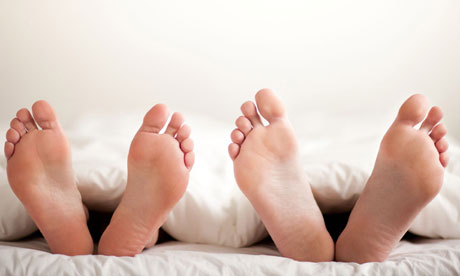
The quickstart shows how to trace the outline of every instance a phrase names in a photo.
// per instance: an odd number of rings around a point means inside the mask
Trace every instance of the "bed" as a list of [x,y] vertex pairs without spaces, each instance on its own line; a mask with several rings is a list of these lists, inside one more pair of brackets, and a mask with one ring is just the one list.
[[297,262],[280,256],[272,242],[263,242],[249,247],[239,248],[233,248],[214,245],[194,244],[176,241],[165,242],[147,250],[134,257],[82,256],[71,257],[50,254],[44,239],[37,237],[14,242],[0,242],[0,274],[5,275],[458,275],[460,264],[460,240],[447,240],[417,238],[401,241],[386,262],[365,264],[328,262],[320,263]]
[[[447,169],[443,190],[417,218],[410,229],[412,234],[406,236],[398,245],[385,262],[363,264],[330,262],[320,263],[298,262],[281,256],[269,237],[255,211],[239,190],[233,179],[231,162],[227,156],[226,149],[232,124],[197,115],[188,115],[188,123],[193,126],[193,137],[196,142],[196,162],[186,194],[174,209],[163,227],[160,243],[134,257],[112,257],[95,255],[71,257],[51,254],[46,243],[25,211],[9,189],[4,171],[6,163],[1,155],[0,187],[2,199],[0,203],[0,233],[3,240],[0,244],[0,275],[149,275],[153,274],[168,275],[292,275],[296,274],[319,275],[458,275],[460,271],[460,192],[460,151],[455,141],[451,139],[451,163]],[[337,124],[335,131],[340,131],[340,120],[323,118],[321,124],[309,124],[308,129],[293,121],[300,139],[302,160],[319,205],[326,217],[330,232],[336,237],[346,222],[346,217],[339,215],[350,211],[360,192],[371,170],[380,139],[385,129],[380,126],[367,125],[364,121],[357,125],[361,128],[366,124],[366,132],[350,131],[350,126],[339,136],[323,131],[313,139],[311,134],[326,125]],[[87,206],[96,213],[109,214],[117,206],[126,184],[126,156],[130,140],[139,124],[142,113],[128,114],[87,115],[64,128],[72,144],[74,167],[77,183]],[[99,220],[96,215],[91,215],[89,223],[92,231],[102,230],[111,215]],[[115,120],[118,127],[99,131]]]
[[[195,141],[196,161],[187,191],[162,227],[165,236],[159,244],[134,257],[79,256],[73,257],[52,254],[27,213],[11,191],[5,174],[6,162],[0,149],[0,275],[250,275],[254,274],[279,275],[460,275],[460,148],[455,138],[460,139],[459,92],[460,50],[460,1],[300,1],[148,1],[23,1],[0,1],[0,136],[5,134],[10,119],[20,107],[27,107],[40,98],[47,100],[55,107],[71,143],[76,181],[85,203],[92,211],[89,223],[96,237],[107,221],[94,214],[113,212],[126,186],[126,158],[130,142],[145,111],[152,105],[161,102],[169,105],[172,110],[183,112],[192,128],[192,137]],[[440,194],[420,213],[410,228],[411,235],[402,240],[385,262],[358,265],[353,263],[302,263],[281,257],[251,205],[237,188],[227,150],[234,121],[239,114],[239,105],[262,87],[272,88],[282,99],[300,140],[302,164],[312,186],[315,197],[335,236],[339,233],[345,219],[339,215],[351,211],[372,169],[380,140],[396,114],[398,105],[412,93],[424,93],[445,111],[451,159]]]

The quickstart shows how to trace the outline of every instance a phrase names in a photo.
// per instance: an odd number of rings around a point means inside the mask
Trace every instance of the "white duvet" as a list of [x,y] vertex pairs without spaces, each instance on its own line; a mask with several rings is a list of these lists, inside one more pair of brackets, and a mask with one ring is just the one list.
[[[229,134],[233,127],[230,123],[224,123],[197,116],[189,116],[187,121],[192,127],[192,133],[196,146],[196,164],[192,171],[189,186],[184,196],[173,210],[163,227],[170,235],[182,242],[207,244],[211,247],[202,246],[194,247],[193,251],[200,251],[197,256],[205,255],[217,248],[226,251],[221,246],[237,248],[251,245],[267,236],[265,229],[251,205],[239,190],[234,180],[232,164],[227,155],[227,146],[229,142]],[[334,123],[323,118],[322,122],[304,127],[300,124],[294,124],[299,134],[304,168],[313,188],[315,196],[324,214],[349,211],[358,197],[371,171],[380,140],[386,129],[379,127],[368,127],[363,131],[343,131],[333,134],[325,132],[318,132],[322,124]],[[90,209],[109,211],[115,209],[126,185],[126,158],[130,141],[139,126],[142,114],[132,114],[99,116],[89,116],[82,118],[73,125],[65,128],[72,145],[73,156],[76,179],[84,201]],[[411,226],[410,231],[423,236],[435,238],[460,238],[460,149],[451,138],[451,161],[446,171],[445,180],[441,192],[419,215]],[[0,156],[0,240],[13,240],[25,237],[35,231],[36,227],[10,189],[6,179],[4,156]],[[162,251],[162,246],[149,250],[150,254],[189,256],[186,244],[174,243],[176,249]],[[257,246],[252,252],[258,254],[279,255],[273,248],[259,250]],[[241,262],[242,258],[238,255],[231,257],[234,264]],[[278,257],[271,257],[273,262],[290,262]],[[15,254],[30,254],[22,249],[17,249]],[[257,256],[246,256],[252,261],[257,262]],[[213,257],[218,264],[222,255]],[[143,263],[143,257],[137,257],[136,262]],[[459,243],[455,242],[455,250],[459,251]],[[71,262],[77,262],[79,258],[74,258]],[[0,252],[6,248],[1,247]]]

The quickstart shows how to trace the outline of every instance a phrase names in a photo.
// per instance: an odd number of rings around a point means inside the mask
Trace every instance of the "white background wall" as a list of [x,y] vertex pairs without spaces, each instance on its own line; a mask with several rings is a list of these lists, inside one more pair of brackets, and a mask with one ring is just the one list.
[[269,87],[277,91],[287,103],[291,117],[304,114],[308,111],[329,112],[342,117],[350,113],[363,112],[366,117],[376,117],[389,110],[394,113],[401,101],[409,95],[416,92],[427,94],[433,103],[442,106],[446,113],[446,122],[455,136],[460,136],[460,0],[424,1],[370,1],[366,0],[350,1],[335,0],[327,1],[216,1],[212,0],[174,1],[133,0],[79,1],[46,0],[42,1],[0,0],[0,120],[9,120],[18,108],[31,105],[36,99],[46,99],[54,105],[64,122],[69,122],[84,112],[146,109],[154,103],[164,102],[187,113],[195,111],[225,120],[234,120],[241,102],[251,97],[259,88]]

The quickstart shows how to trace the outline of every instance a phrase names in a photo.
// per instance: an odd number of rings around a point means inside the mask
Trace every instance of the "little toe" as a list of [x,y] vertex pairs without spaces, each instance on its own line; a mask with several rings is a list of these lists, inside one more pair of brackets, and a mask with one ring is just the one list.
[[5,141],[4,148],[4,153],[7,160],[9,160],[13,154],[14,152],[14,147],[13,143],[7,141],[6,143]]
[[439,123],[441,124],[436,125],[432,130],[430,134],[430,137],[434,140],[432,141],[436,142],[447,134],[447,128],[443,123]]
[[21,135],[14,129],[11,128],[7,131],[6,136],[7,141],[13,144],[17,144],[15,143],[19,142]]
[[429,132],[432,130],[435,125],[439,123],[443,116],[443,113],[440,107],[434,106],[429,112],[426,118],[423,122],[420,128],[420,130],[422,130],[428,133]]
[[193,167],[195,159],[195,155],[193,151],[186,153],[184,157],[185,166],[190,170]]
[[263,125],[259,115],[257,112],[257,109],[255,105],[252,101],[247,101],[241,106],[241,110],[245,117],[247,117],[250,121],[253,126],[254,127],[261,126]]
[[35,102],[32,107],[32,110],[35,120],[39,126],[43,129],[55,129],[60,127],[57,118],[56,114],[52,107],[46,101],[42,100]]
[[256,98],[257,107],[260,113],[267,121],[271,123],[273,121],[277,119],[283,118],[285,115],[285,110],[282,103],[278,98],[271,90],[267,89],[263,89],[256,93],[255,99]]
[[146,113],[144,117],[142,127],[141,125],[140,131],[154,133],[159,133],[166,123],[167,120],[169,115],[169,110],[167,106],[163,104],[158,104],[154,106]]
[[11,128],[16,130],[20,135],[21,136],[25,135],[27,132],[25,125],[17,118],[15,118],[11,121],[10,126]]
[[448,165],[449,160],[449,156],[447,152],[444,152],[440,154],[440,162],[444,168],[445,167]]
[[228,149],[229,155],[232,160],[235,160],[238,155],[240,150],[240,146],[237,144],[233,143],[229,145]]
[[194,143],[192,139],[190,138],[188,138],[184,140],[180,145],[181,148],[184,153],[187,153],[192,151],[194,147]]
[[244,117],[245,116],[241,116],[236,120],[235,124],[242,133],[246,136],[247,136],[252,129],[252,125],[248,118]]
[[191,127],[185,124],[181,126],[177,132],[177,134],[176,139],[180,142],[184,141],[186,139],[190,136],[191,132]]
[[236,144],[241,145],[245,138],[244,134],[238,129],[234,129],[231,134],[231,140]]
[[184,122],[184,118],[182,114],[177,112],[176,112],[174,113],[173,113],[172,117],[165,132],[165,134],[167,134],[173,136],[174,136],[183,123]]
[[415,94],[408,98],[402,105],[399,110],[396,122],[401,122],[411,124],[409,125],[414,126],[421,122],[425,116],[427,112],[429,105],[428,99],[423,95],[419,94]]
[[447,139],[443,138],[441,139],[435,143],[435,145],[439,153],[441,153],[446,152],[448,148],[448,144]]
[[24,125],[28,132],[32,130],[37,129],[37,127],[33,118],[28,109],[24,108],[22,109],[21,109],[17,112],[16,116]]

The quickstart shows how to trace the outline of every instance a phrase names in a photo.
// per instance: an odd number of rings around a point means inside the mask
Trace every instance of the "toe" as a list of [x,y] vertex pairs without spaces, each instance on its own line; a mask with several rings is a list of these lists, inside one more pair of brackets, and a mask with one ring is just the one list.
[[21,136],[25,135],[27,132],[27,131],[24,125],[19,119],[15,118],[11,121],[10,126],[11,128],[16,130]]
[[241,145],[241,144],[244,140],[245,136],[244,135],[239,129],[234,129],[231,134],[231,138],[232,142],[237,143],[235,144]]
[[22,109],[21,109],[17,112],[16,116],[24,125],[28,132],[32,130],[37,129],[37,127],[33,118],[28,109],[24,108]]
[[188,138],[184,140],[180,145],[181,148],[184,153],[187,153],[192,151],[194,147],[194,143],[192,139],[190,138]]
[[439,123],[443,116],[443,114],[442,109],[436,106],[432,108],[431,109],[426,118],[423,122],[420,128],[420,130],[422,130],[428,133],[429,132],[432,130],[435,125]]
[[423,95],[419,94],[415,94],[408,98],[403,104],[400,109],[397,117],[397,121],[407,123],[414,126],[423,120],[427,112],[429,105],[428,99]]
[[180,142],[184,141],[186,139],[190,136],[191,132],[191,127],[185,124],[181,126],[177,132],[177,136],[176,139]]
[[256,98],[257,107],[261,115],[269,122],[273,121],[280,118],[283,118],[285,114],[285,110],[282,103],[272,91],[268,89],[263,89],[256,93],[255,99]]
[[184,159],[185,164],[188,169],[191,169],[193,167],[195,159],[195,155],[193,151],[191,152],[189,152],[185,154]]
[[448,143],[446,138],[443,138],[441,139],[435,143],[435,145],[439,153],[442,153],[447,151],[448,147]]
[[259,115],[258,116],[257,109],[254,103],[250,101],[246,101],[241,107],[241,110],[245,117],[247,117],[250,121],[251,123],[254,127],[261,126],[263,125]]
[[8,142],[15,144],[18,142],[19,142],[21,136],[20,135],[15,129],[10,128],[7,132],[6,134],[6,138]]
[[159,133],[166,123],[167,120],[169,115],[169,111],[167,106],[163,104],[157,104],[148,111],[144,117],[142,127],[141,125],[140,131],[147,132],[155,133]]
[[233,143],[229,145],[228,150],[230,157],[233,160],[235,160],[239,153],[240,147],[238,144]]
[[444,168],[445,167],[448,165],[449,160],[449,156],[447,152],[444,152],[440,154],[440,162]]
[[46,101],[42,100],[35,102],[32,107],[32,110],[35,120],[39,126],[43,129],[52,129],[59,128],[59,125],[56,114],[52,107]]
[[433,140],[435,142],[442,138],[443,137],[447,134],[447,130],[446,126],[442,123],[441,123],[437,125],[432,129],[430,136]]
[[243,116],[241,116],[236,120],[235,124],[244,135],[247,136],[252,129],[252,126],[250,120]]
[[13,143],[9,142],[5,142],[4,149],[4,153],[7,160],[9,160],[13,154],[14,152],[14,147]]
[[177,112],[173,113],[173,114],[166,130],[165,133],[166,134],[173,136],[177,133],[178,129],[180,128],[184,121],[184,118],[182,114]]

